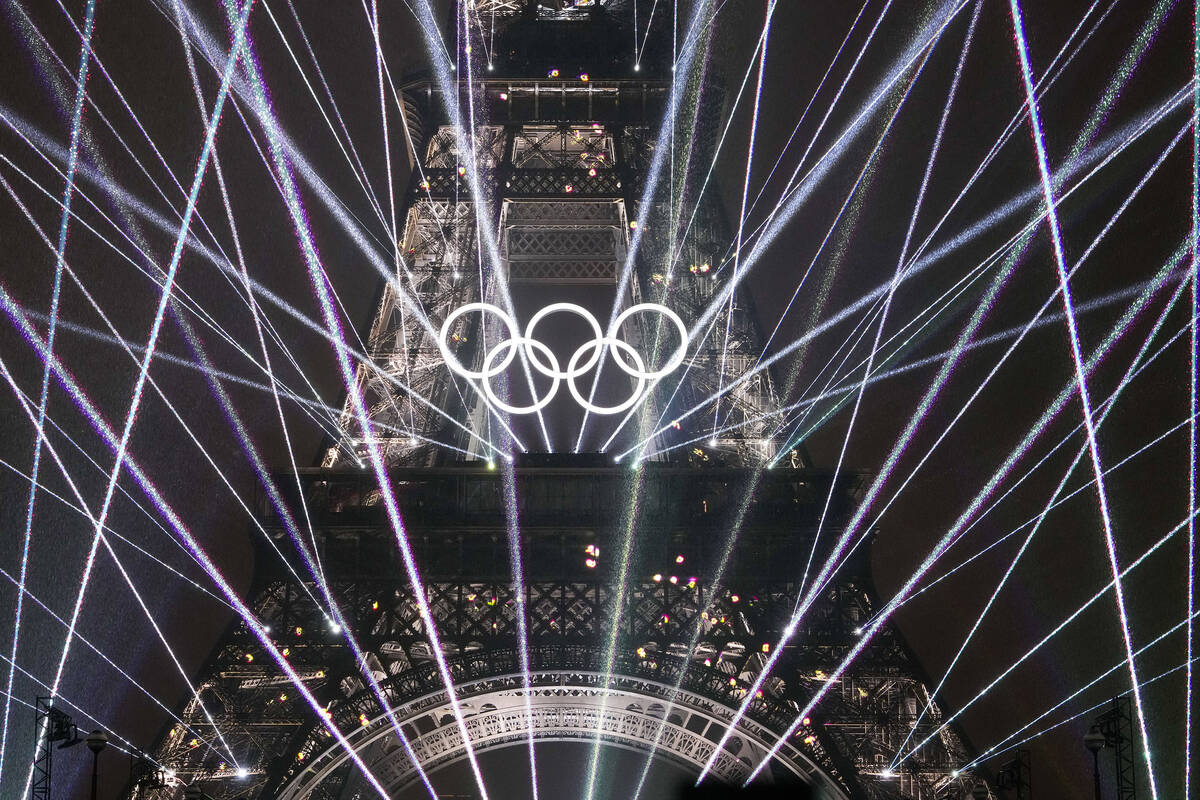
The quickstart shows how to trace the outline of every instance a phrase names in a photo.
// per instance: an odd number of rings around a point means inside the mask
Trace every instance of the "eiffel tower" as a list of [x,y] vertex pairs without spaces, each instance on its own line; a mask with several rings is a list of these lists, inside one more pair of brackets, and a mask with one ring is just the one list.
[[[372,361],[356,372],[372,423],[366,431],[347,405],[340,437],[301,478],[286,501],[311,519],[323,573],[423,771],[435,777],[467,754],[372,474],[361,466],[367,436],[382,447],[475,754],[508,747],[523,759],[531,721],[535,742],[591,742],[648,753],[699,775],[779,639],[801,594],[799,579],[828,495],[833,529],[851,514],[863,476],[823,472],[798,452],[777,460],[772,412],[780,405],[769,371],[751,374],[762,346],[753,308],[722,264],[733,235],[714,191],[697,193],[714,155],[724,101],[720,79],[699,56],[672,98],[674,4],[665,0],[643,28],[636,62],[630,0],[473,0],[467,26],[458,12],[448,28],[473,49],[474,74],[413,75],[402,85],[402,130],[392,148],[408,150],[412,174],[397,235],[397,279],[385,285],[366,338]],[[182,798],[185,784],[216,798],[350,799],[375,795],[360,771],[240,623],[231,625],[195,683],[202,688],[151,752],[159,766],[130,785],[131,798]],[[447,368],[446,355],[477,371],[493,360],[504,329],[482,314],[461,314],[442,332],[455,309],[484,301],[503,309],[506,295],[521,323],[539,303],[570,301],[601,315],[651,301],[672,309],[688,327],[708,330],[675,375],[647,391],[631,420],[612,437],[622,417],[592,415],[578,440],[583,413],[565,394],[546,406],[543,420],[499,414],[478,385]],[[760,781],[803,781],[821,798],[929,798],[967,797],[974,780],[954,770],[969,760],[963,737],[945,728],[895,775],[885,769],[931,699],[919,667],[896,631],[885,628],[774,757]],[[422,796],[417,772],[353,656],[313,600],[313,592],[264,549],[256,566],[251,605],[325,711],[392,797]],[[708,780],[738,785],[751,773],[850,649],[876,606],[863,547],[831,580],[712,763]],[[517,597],[509,561],[501,440],[511,443],[524,566],[524,598]],[[621,330],[624,340],[644,354],[670,349],[670,327],[638,313]],[[214,721],[241,762],[240,777],[193,733],[212,734]],[[531,712],[526,715],[517,616],[526,615]],[[627,569],[618,568],[631,498],[637,500]],[[264,501],[261,522],[287,547],[281,517]],[[636,383],[608,375],[595,396],[598,403]],[[918,740],[939,729],[943,713],[935,701],[917,730]],[[680,49],[701,52],[709,45],[704,32]],[[741,530],[733,553],[723,550],[731,526]],[[619,464],[612,454],[652,441]],[[710,438],[708,423],[719,414],[724,432]],[[728,386],[717,408],[706,399]],[[514,368],[511,394],[524,391]]]

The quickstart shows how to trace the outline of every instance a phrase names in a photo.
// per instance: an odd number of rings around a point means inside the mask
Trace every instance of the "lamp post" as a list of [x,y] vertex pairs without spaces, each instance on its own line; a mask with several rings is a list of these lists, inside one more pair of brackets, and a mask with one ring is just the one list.
[[91,788],[91,800],[97,800],[98,794],[98,758],[101,751],[104,750],[108,742],[108,736],[101,730],[95,730],[90,733],[86,739],[86,744],[93,754],[93,764]]
[[1099,768],[1098,753],[1106,744],[1106,737],[1097,726],[1093,726],[1083,738],[1085,747],[1093,754],[1094,800],[1102,800],[1101,795],[1101,786]]

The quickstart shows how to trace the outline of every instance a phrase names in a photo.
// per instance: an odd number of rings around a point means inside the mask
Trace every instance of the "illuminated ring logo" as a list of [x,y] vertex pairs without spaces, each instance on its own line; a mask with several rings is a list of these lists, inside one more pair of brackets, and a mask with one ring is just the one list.
[[[686,356],[688,332],[681,318],[667,307],[653,303],[642,303],[626,309],[613,322],[608,335],[604,334],[597,319],[586,309],[576,304],[563,302],[547,305],[533,315],[522,334],[513,319],[502,309],[490,303],[475,302],[460,307],[448,315],[440,330],[439,345],[447,366],[455,373],[473,381],[480,381],[487,400],[496,407],[514,415],[536,413],[553,401],[565,380],[571,395],[579,406],[593,415],[613,415],[626,411],[642,400],[648,392],[650,383],[668,375],[680,366]],[[642,357],[633,346],[615,336],[625,321],[637,313],[659,313],[674,325],[679,336],[679,346],[665,364],[657,370],[648,370]],[[498,317],[506,329],[507,337],[486,353],[480,370],[467,369],[451,352],[447,342],[450,328],[459,317],[474,311]],[[575,380],[597,366],[605,349],[611,352],[618,367],[638,383],[629,399],[612,406],[595,405],[581,392]],[[533,370],[552,380],[547,392],[526,406],[514,406],[501,399],[491,385],[491,380],[506,370],[523,347],[526,359]],[[582,318],[592,330],[593,338],[579,347],[568,360],[565,370],[551,349],[535,337],[536,326],[546,317],[556,313],[570,313]]]

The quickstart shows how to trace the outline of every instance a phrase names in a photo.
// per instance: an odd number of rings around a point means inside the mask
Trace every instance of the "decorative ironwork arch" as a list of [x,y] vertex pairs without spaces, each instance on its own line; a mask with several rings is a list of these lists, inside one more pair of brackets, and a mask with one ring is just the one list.
[[[698,772],[708,760],[734,709],[706,697],[642,678],[617,674],[606,681],[601,673],[546,669],[532,674],[528,713],[521,674],[507,673],[455,686],[474,752],[479,753],[527,742],[531,721],[534,741],[587,741],[597,737],[607,745],[658,755]],[[444,689],[397,704],[392,711],[427,774],[449,766],[467,756]],[[386,715],[379,713],[347,736],[358,754],[389,793],[400,791],[417,779],[417,773]],[[733,783],[744,780],[778,737],[767,728],[748,718],[741,720],[711,772],[713,779]],[[346,750],[331,742],[279,792],[280,800],[303,800],[328,780],[341,784],[342,791],[363,778],[355,773]],[[775,759],[784,774],[814,786],[827,798],[845,798],[849,796],[817,763],[795,746],[785,745]]]

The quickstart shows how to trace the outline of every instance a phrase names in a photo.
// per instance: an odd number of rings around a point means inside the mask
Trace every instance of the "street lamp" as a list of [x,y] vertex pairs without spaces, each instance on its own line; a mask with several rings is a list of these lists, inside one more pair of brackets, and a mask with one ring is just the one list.
[[97,800],[98,794],[98,759],[100,752],[104,750],[108,743],[108,737],[103,731],[97,729],[90,733],[86,739],[86,744],[93,754],[93,765],[91,789],[91,800]]
[[1094,796],[1094,800],[1101,800],[1101,788],[1099,768],[1098,753],[1106,744],[1106,737],[1100,730],[1098,726],[1092,726],[1088,733],[1083,738],[1085,747],[1092,753],[1093,758]]

